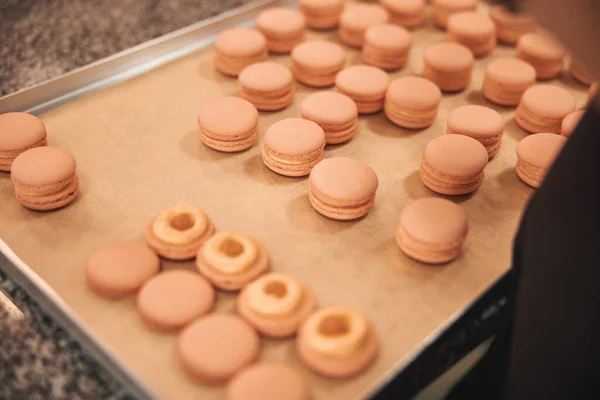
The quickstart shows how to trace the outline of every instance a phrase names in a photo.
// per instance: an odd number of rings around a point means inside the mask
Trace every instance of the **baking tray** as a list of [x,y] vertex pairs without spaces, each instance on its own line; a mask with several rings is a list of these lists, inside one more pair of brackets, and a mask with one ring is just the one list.
[[[307,198],[307,180],[280,177],[262,166],[260,144],[245,152],[231,155],[215,152],[199,144],[195,119],[200,105],[213,96],[238,93],[237,81],[220,75],[213,69],[210,45],[218,32],[229,27],[252,24],[255,17],[264,7],[295,4],[290,1],[260,1],[157,39],[42,84],[0,99],[0,111],[25,110],[41,115],[49,130],[51,144],[69,148],[77,158],[82,190],[79,198],[70,206],[48,214],[25,210],[15,201],[8,175],[0,175],[0,249],[10,261],[8,273],[24,287],[138,398],[219,398],[223,387],[195,384],[184,375],[174,357],[176,335],[159,335],[146,330],[136,316],[134,299],[110,303],[91,294],[84,284],[83,267],[89,254],[98,246],[115,240],[142,240],[146,221],[162,208],[180,202],[192,202],[204,208],[219,227],[251,234],[264,242],[272,253],[274,270],[286,272],[312,285],[322,306],[345,304],[360,308],[373,321],[382,339],[380,356],[371,368],[353,380],[333,381],[312,375],[296,357],[292,340],[264,340],[263,359],[289,362],[310,381],[316,399],[345,399],[370,397],[403,371],[469,309],[478,298],[508,270],[512,240],[523,208],[533,191],[517,179],[514,169],[516,144],[525,134],[513,123],[513,109],[494,107],[508,120],[501,151],[488,165],[486,183],[473,195],[452,198],[466,208],[472,226],[461,258],[447,265],[431,267],[410,260],[399,251],[394,241],[394,229],[401,207],[412,199],[434,195],[420,183],[418,169],[423,147],[431,139],[445,132],[445,119],[451,109],[462,104],[487,104],[479,92],[484,64],[491,58],[513,55],[513,48],[498,47],[491,55],[477,62],[473,82],[464,93],[444,96],[436,124],[423,131],[407,131],[390,124],[382,113],[361,117],[359,134],[349,143],[326,148],[326,157],[341,155],[360,158],[375,169],[381,179],[375,207],[366,218],[347,223],[329,220],[312,211]],[[424,46],[444,38],[444,33],[429,26],[414,32],[414,44],[409,63],[402,71],[389,74],[392,78],[421,72]],[[298,115],[299,102],[314,90],[300,84],[292,107],[276,113],[260,113],[260,137],[269,125],[282,118]],[[581,106],[586,101],[585,90],[565,74],[554,83],[569,88]],[[218,293],[218,310],[234,311],[235,295]],[[321,38],[337,41],[335,33],[308,33],[308,39]],[[193,263],[164,262],[164,268],[193,268]],[[349,65],[360,63],[358,51],[349,50]],[[289,57],[271,57],[289,67]]]

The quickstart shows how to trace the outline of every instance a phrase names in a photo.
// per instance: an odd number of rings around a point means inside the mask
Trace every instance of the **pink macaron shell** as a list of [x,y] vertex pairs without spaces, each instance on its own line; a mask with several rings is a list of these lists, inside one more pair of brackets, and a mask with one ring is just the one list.
[[583,117],[586,111],[584,110],[578,110],[569,114],[563,119],[561,129],[561,135],[566,137],[570,137]]
[[345,94],[351,96],[384,98],[386,90],[389,84],[389,78],[386,72],[379,68],[371,66],[361,65],[356,65],[343,70],[336,76],[336,88]]
[[523,94],[527,89],[535,84],[536,76],[536,71],[531,65],[519,59],[513,58],[502,58],[493,60],[486,66],[482,88],[483,95],[489,100],[495,103],[506,106],[516,106],[520,101]]
[[393,23],[410,29],[415,28],[424,24],[426,15],[426,4],[425,0],[381,0],[380,2],[383,7],[387,9],[391,16],[390,21]]
[[462,134],[478,140],[485,145],[485,142],[496,138],[503,133],[505,122],[501,114],[490,108],[478,105],[466,105],[457,108],[452,111],[449,116],[447,122],[448,133]]
[[17,189],[23,192],[39,195],[51,194],[60,190],[69,184],[74,178],[76,170],[76,161],[69,151],[56,147],[43,146],[31,149],[21,154],[13,161],[11,169],[11,178]]
[[365,164],[357,160],[345,157],[332,157],[322,161],[313,168],[310,177],[310,184],[320,193],[331,199],[335,199],[343,203],[345,202],[352,203],[367,199],[373,196],[378,186],[378,180],[377,176],[373,170]]
[[523,34],[536,31],[536,19],[529,15],[520,13],[516,14],[511,12],[504,6],[499,5],[490,7],[489,12],[490,17],[496,26],[496,32],[498,40],[507,44],[514,45]]
[[311,400],[310,388],[303,378],[291,367],[285,364],[269,362],[261,362],[246,368],[236,375],[227,385],[224,400]]
[[402,27],[387,23],[381,24],[375,25],[367,29],[365,33],[365,41],[379,49],[389,52],[392,54],[404,54],[408,52],[412,44],[412,34]]
[[448,72],[459,71],[472,68],[474,64],[474,58],[469,49],[462,45],[457,43],[447,42],[443,42],[430,45],[425,51],[424,58],[425,62],[439,70]]
[[466,11],[472,11],[476,10],[478,0],[432,0],[433,8],[433,18],[436,24],[444,29],[446,27],[448,19],[451,15],[457,12]]
[[39,145],[46,140],[47,134],[44,123],[37,117],[27,113],[15,112],[0,114],[0,156],[6,155],[14,158],[21,152],[34,146]]
[[484,146],[476,140],[470,137],[462,135],[443,135],[432,140],[426,145],[423,156],[424,160],[435,170],[443,174],[458,177],[468,177],[473,176],[479,173],[484,169],[488,162],[488,154]]
[[302,117],[318,123],[320,125],[341,125],[353,120],[358,116],[356,105],[352,99],[341,93],[325,91],[320,91],[307,96],[302,102],[300,106],[300,112]]
[[238,78],[240,82],[241,86],[253,91],[263,92],[267,93],[276,91],[280,91],[287,88],[293,84],[293,77],[291,71],[287,68],[277,63],[266,61],[267,62],[255,63],[245,68],[240,74]]
[[439,88],[433,83],[421,77],[408,76],[393,80],[390,84],[386,96],[386,100],[393,104],[397,104],[411,111],[426,111],[437,107],[441,100],[442,94]]
[[548,168],[554,160],[562,148],[566,143],[566,139],[562,136],[550,133],[540,133],[536,134],[530,135],[520,141],[517,148],[517,156],[529,163],[539,167]]
[[205,104],[200,111],[198,118],[199,125],[205,130],[221,137],[225,140],[229,138],[233,139],[237,137],[242,136],[255,128],[258,122],[258,112],[255,106],[246,100],[236,97],[228,96],[213,99]]
[[575,110],[576,105],[574,97],[565,89],[557,86],[545,84],[538,84],[530,88],[524,93],[516,113],[516,121],[522,128],[532,133],[546,132],[555,133],[560,133],[560,126],[564,117]]
[[263,11],[257,16],[256,21],[257,28],[269,39],[272,37],[281,38],[287,38],[295,36],[302,33],[306,25],[305,19],[301,12],[287,7],[273,7]]
[[295,47],[291,54],[293,62],[315,73],[319,73],[323,74],[332,72],[336,73],[344,66],[346,59],[346,52],[343,47],[335,43],[323,40],[307,41]]
[[264,52],[266,48],[266,41],[263,35],[259,32],[253,29],[243,28],[232,28],[219,33],[214,43],[215,50],[227,56],[236,57],[242,57],[255,55]]
[[562,44],[557,40],[549,35],[537,33],[527,33],[520,37],[517,43],[517,52],[516,57],[528,62],[536,69],[537,79],[550,79],[556,77],[562,71],[564,58],[566,54],[566,50]]
[[448,20],[448,39],[462,44],[469,48],[477,58],[478,57],[485,55],[495,47],[496,43],[495,26],[488,16],[472,11],[454,13]]
[[355,4],[348,5],[346,9],[342,14],[340,20],[340,24],[342,25],[342,29],[347,28],[352,30],[363,31],[369,27],[378,24],[387,22],[389,18],[389,14],[382,6],[375,4],[367,4],[353,3]]
[[270,126],[265,133],[264,142],[272,151],[289,155],[305,155],[323,148],[325,141],[323,129],[315,122],[300,118],[288,118],[279,121]]

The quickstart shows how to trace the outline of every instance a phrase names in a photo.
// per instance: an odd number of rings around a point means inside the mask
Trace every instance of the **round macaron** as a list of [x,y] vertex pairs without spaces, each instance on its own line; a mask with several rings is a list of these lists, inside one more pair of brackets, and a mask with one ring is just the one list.
[[585,85],[590,85],[595,82],[596,79],[592,76],[582,64],[572,57],[570,65],[569,70],[571,74],[576,80]]
[[337,91],[348,96],[356,103],[359,114],[368,114],[377,112],[383,109],[385,95],[389,82],[389,78],[386,72],[379,68],[365,65],[357,65],[346,68],[337,74],[335,81]]
[[222,73],[229,76],[236,76],[248,65],[265,60],[268,54],[267,43],[265,37],[259,32],[253,29],[241,28],[233,28],[219,33],[214,44],[214,56],[216,69]]
[[338,34],[341,41],[350,46],[359,47],[363,46],[365,31],[372,26],[387,22],[390,17],[389,12],[378,4],[360,4],[354,3],[347,6],[340,17],[340,21]]
[[549,35],[536,33],[527,33],[520,37],[517,43],[517,50],[516,57],[526,61],[534,67],[536,71],[536,78],[542,80],[556,78],[562,71],[566,50],[561,43]]
[[316,311],[301,327],[296,342],[296,347],[299,358],[315,373],[330,378],[348,378],[358,375],[368,368],[376,358],[378,352],[379,342],[376,332],[372,323],[365,318],[363,314],[354,308],[346,307],[330,307]]
[[344,8],[345,0],[299,0],[299,6],[306,19],[307,26],[313,29],[331,29],[337,26],[339,21],[340,16]]
[[275,338],[283,338],[295,335],[300,326],[314,311],[316,307],[316,298],[311,288],[289,276],[279,273],[268,273],[246,285],[239,294],[237,301],[237,311],[245,320],[264,336]]
[[47,145],[47,133],[44,123],[37,117],[28,113],[16,112],[10,112],[12,113],[0,114],[0,171],[10,171],[11,165],[15,158],[22,153],[30,149]]
[[461,44],[449,42],[443,42],[430,45],[425,49],[423,76],[436,84],[443,92],[457,92],[465,89],[470,84],[474,62],[474,56],[468,48]]
[[488,63],[485,69],[482,87],[482,94],[490,101],[497,104],[505,106],[514,106],[518,105],[524,92],[536,83],[536,71],[531,65],[524,61],[514,58],[500,58],[492,61]]
[[390,22],[394,24],[402,26],[409,29],[413,29],[423,25],[425,23],[426,9],[426,4],[425,0],[380,0],[381,5],[390,13]]
[[337,92],[321,91],[312,94],[306,97],[302,102],[300,106],[300,113],[302,118],[315,122],[323,129],[325,136],[325,140],[327,144],[337,144],[345,142],[351,139],[356,134],[358,127],[358,110],[356,104],[352,99],[345,95]]
[[561,135],[566,137],[570,137],[583,117],[586,111],[584,110],[577,110],[567,115],[563,120],[561,126]]
[[263,160],[266,166],[271,170],[282,175],[295,177],[309,175],[313,167],[324,158],[324,148],[326,143],[324,130],[315,122],[300,118],[288,118],[279,121],[270,126],[267,130],[264,137]]
[[359,218],[367,214],[372,208],[374,204],[376,191],[378,186],[378,178],[372,168],[357,160],[344,157],[333,157],[322,161],[312,169],[309,179],[309,200],[315,210],[326,217],[339,220],[351,220]]
[[389,24],[380,24],[368,28],[365,33],[365,39],[361,54],[362,59],[365,63],[387,70],[393,70],[403,68],[407,62],[412,43],[412,35],[405,29],[400,26]]
[[487,55],[496,45],[496,40],[495,25],[488,16],[472,11],[453,13],[449,18],[447,24],[448,40],[459,43],[469,48],[475,57],[481,57]]
[[473,138],[479,141],[486,149],[490,158],[497,154],[500,149],[505,122],[503,117],[496,111],[487,107],[476,105],[466,105],[454,109],[450,114],[447,121],[447,134],[462,134]]
[[267,43],[267,47],[271,53],[285,54],[289,53],[293,48],[303,40],[306,23],[304,16],[300,11],[285,7],[274,7],[263,11],[256,17],[256,28],[265,36]]
[[520,179],[532,187],[537,188],[541,185],[549,169],[567,141],[566,137],[550,133],[537,133],[524,138],[518,143],[517,150],[517,157],[516,172]]
[[475,11],[479,0],[432,0],[433,8],[433,18],[436,25],[442,28],[446,28],[449,17],[454,13],[466,11]]
[[311,400],[310,388],[303,378],[292,368],[284,364],[265,362],[261,362],[246,368],[234,377],[228,384],[225,391],[225,400]]
[[292,72],[296,80],[309,86],[316,87],[326,87],[334,84],[337,73],[342,70],[346,62],[346,51],[339,45],[332,42],[321,40],[314,40],[305,42],[295,47],[291,53],[292,61]]
[[496,35],[499,42],[511,45],[515,45],[520,37],[527,33],[536,31],[536,21],[532,16],[525,14],[515,14],[511,12],[504,6],[492,6],[489,11],[489,15],[496,27]]
[[265,111],[273,111],[280,110],[290,105],[293,101],[295,90],[293,75],[289,69],[277,63],[267,61],[250,65],[242,70],[239,77],[241,97],[253,104],[258,110]]
[[423,155],[420,171],[421,178],[425,186],[437,193],[449,195],[461,195],[470,193],[478,189],[482,184],[485,178],[485,170],[488,160],[488,153],[485,147],[478,141],[470,137],[462,135],[443,135],[432,140],[426,145]]
[[238,372],[258,360],[260,351],[260,341],[258,335],[248,324],[238,317],[227,313],[213,313],[198,319],[183,330],[178,339],[177,354],[183,369],[194,378],[207,383],[218,383],[225,382]]
[[410,257],[419,261],[430,264],[437,264],[446,263],[453,260],[459,256],[464,241],[468,232],[468,222],[465,210],[460,206],[446,199],[430,197],[413,201],[403,208],[396,232],[396,241],[402,251]]
[[139,292],[137,298],[137,311],[143,321],[151,328],[161,331],[173,331],[181,329],[194,320],[212,310],[215,302],[215,293],[211,285],[197,273],[186,270],[170,270],[157,275],[146,282]]
[[422,129],[431,125],[437,117],[438,107],[442,98],[442,94],[439,88],[429,80],[419,77],[408,76],[396,79],[391,82],[386,93],[385,104],[385,113],[388,119],[395,124],[401,127],[411,129]]
[[199,133],[201,141],[207,146],[215,150],[225,152],[235,152],[247,149],[256,143],[258,139],[258,112],[256,107],[248,101],[237,97],[229,96],[212,99],[204,105],[200,111],[198,118]]
[[67,205],[73,201],[79,192],[79,179],[76,172],[76,162],[71,153],[66,150],[56,147],[42,146],[44,147],[35,147],[22,153],[16,157],[11,166],[11,178],[14,185],[16,198],[21,204],[29,209],[43,211],[58,209]]
[[102,297],[118,299],[135,294],[142,285],[154,276],[160,272],[160,261],[158,257],[150,248],[143,244],[131,242],[113,243],[98,248],[90,257],[85,268],[85,274],[88,287],[94,292]]
[[539,84],[529,88],[523,95],[516,112],[515,117],[516,122],[521,128],[530,133],[538,133],[542,132],[555,133],[560,133],[562,121],[569,113],[575,111],[576,105],[574,97],[565,89],[560,87],[546,84]]

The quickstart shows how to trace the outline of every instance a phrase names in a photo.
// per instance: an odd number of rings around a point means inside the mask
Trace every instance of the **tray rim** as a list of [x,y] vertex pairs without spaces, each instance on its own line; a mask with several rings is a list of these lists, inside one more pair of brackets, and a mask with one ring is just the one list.
[[[253,18],[263,9],[277,5],[297,7],[297,0],[255,0],[246,4],[148,41],[35,85],[4,96],[0,98],[0,114],[13,111],[22,111],[38,115],[83,96],[143,74],[169,62],[176,60],[211,44],[217,32],[225,28],[253,25]],[[106,348],[95,334],[85,327],[82,321],[50,286],[16,254],[0,237],[0,251],[8,260],[6,273],[18,283],[28,293],[102,365],[138,399],[159,399],[113,352]],[[421,343],[399,360],[384,374],[367,386],[356,398],[369,398],[375,395],[397,377],[447,331],[506,274],[502,274],[499,278],[475,296],[475,300],[457,310],[426,337]]]

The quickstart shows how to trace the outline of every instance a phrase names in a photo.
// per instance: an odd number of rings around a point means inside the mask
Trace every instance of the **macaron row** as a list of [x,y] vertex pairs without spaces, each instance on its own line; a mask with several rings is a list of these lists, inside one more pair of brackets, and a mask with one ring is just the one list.
[[76,198],[79,192],[79,180],[76,170],[76,162],[71,153],[62,148],[47,146],[47,132],[44,123],[37,117],[26,113],[14,112],[0,115],[0,171],[10,172],[17,200],[25,207],[33,210],[44,211],[53,210],[66,206]]
[[[216,231],[212,220],[198,207],[183,204],[164,209],[152,218],[146,228],[146,244],[131,242],[111,243],[94,251],[87,262],[85,273],[88,286],[97,295],[110,299],[120,299],[136,295],[137,312],[146,327],[157,332],[179,332],[177,354],[182,367],[194,378],[207,383],[222,383],[230,380],[227,392],[231,399],[254,399],[253,394],[262,393],[266,396],[272,392],[309,399],[309,391],[304,382],[293,369],[282,364],[258,363],[261,349],[259,335],[271,338],[287,338],[297,336],[296,345],[299,357],[314,373],[335,378],[345,378],[359,374],[373,362],[378,352],[378,341],[374,327],[357,309],[340,306],[317,310],[316,297],[309,286],[287,275],[270,271],[270,256],[265,246],[252,237],[228,231]],[[237,315],[215,312],[215,289],[237,293]],[[173,269],[161,272],[160,257],[176,261],[195,259],[197,273],[184,269]],[[276,385],[251,389],[252,382],[262,376],[276,379],[280,374],[297,383],[280,387]]]

